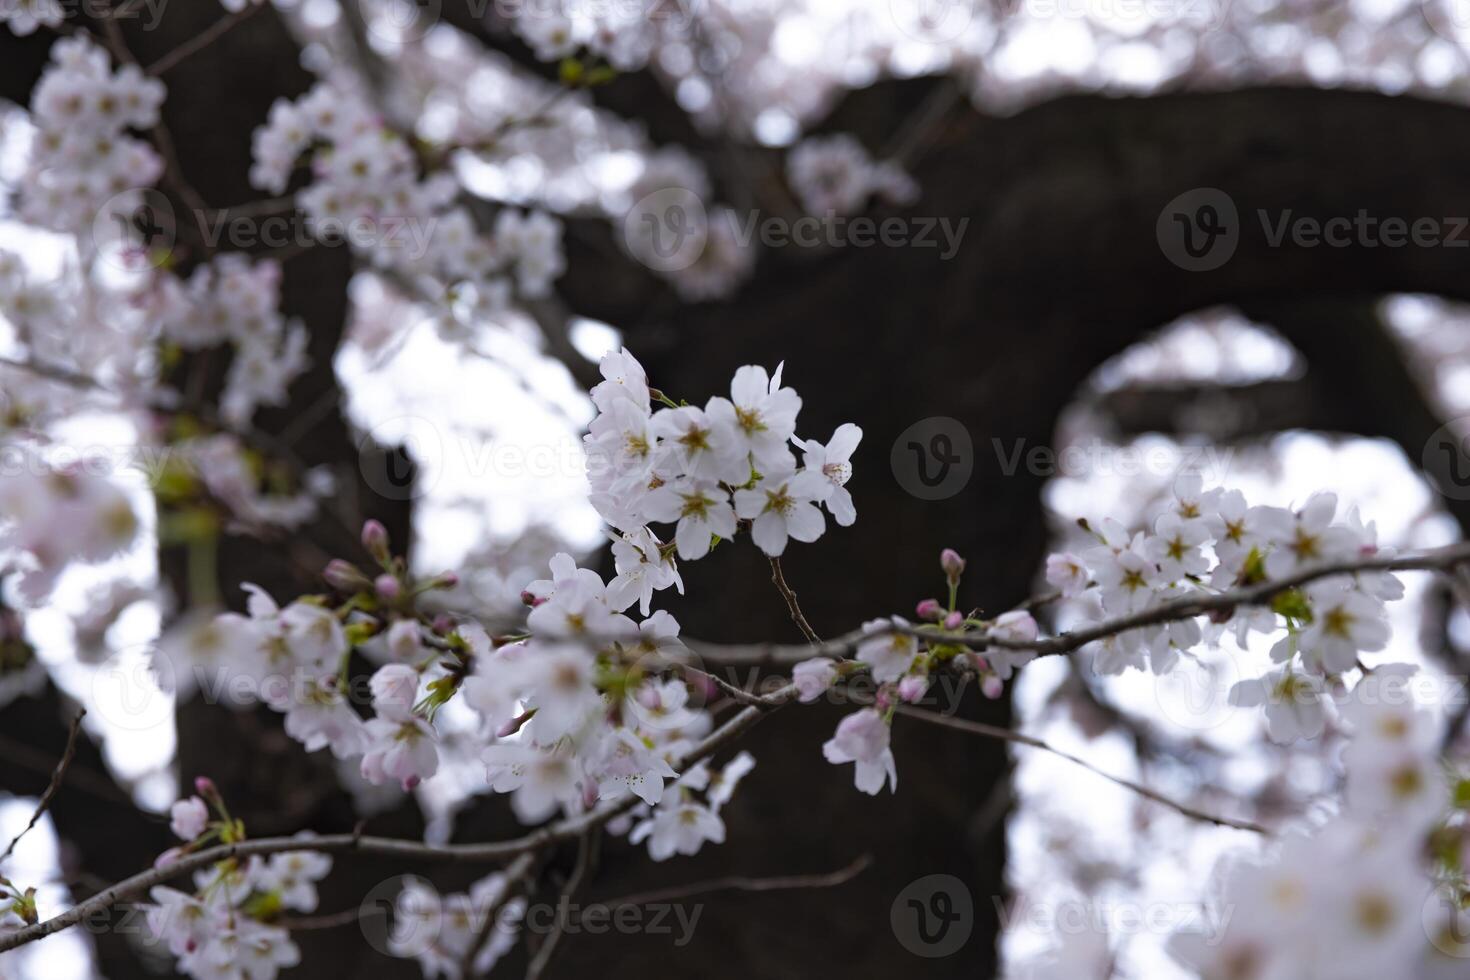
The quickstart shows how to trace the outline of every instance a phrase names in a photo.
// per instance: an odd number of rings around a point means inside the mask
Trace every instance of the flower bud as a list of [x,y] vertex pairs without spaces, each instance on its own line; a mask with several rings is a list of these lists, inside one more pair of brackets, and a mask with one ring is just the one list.
[[953,549],[946,548],[942,550],[940,558],[941,566],[950,584],[957,584],[966,566],[965,560]]
[[387,601],[397,600],[401,590],[400,584],[397,578],[386,573],[378,576],[374,583],[374,590],[379,597]]
[[987,674],[982,681],[981,690],[985,697],[992,700],[997,700],[1002,696],[1004,688],[1003,682],[996,674]]
[[458,575],[452,571],[446,571],[437,576],[430,584],[431,588],[448,590],[453,589],[458,585],[460,580]]
[[389,538],[387,530],[382,523],[374,519],[369,519],[364,523],[362,531],[362,543],[372,557],[379,562],[386,562],[389,557]]
[[958,630],[963,626],[965,618],[961,612],[957,611],[949,612],[944,618],[943,623],[944,628],[950,630]]
[[923,675],[907,675],[899,681],[898,694],[901,700],[908,703],[917,703],[924,695],[928,686],[928,677]]
[[916,615],[920,620],[939,621],[945,612],[939,602],[931,597],[919,602],[916,607]]
[[322,576],[329,585],[341,592],[352,593],[363,591],[371,587],[372,583],[357,567],[341,559],[334,559],[327,564]]
[[196,778],[194,785],[198,795],[212,804],[217,803],[220,799],[220,795],[216,785],[208,776],[201,776]]

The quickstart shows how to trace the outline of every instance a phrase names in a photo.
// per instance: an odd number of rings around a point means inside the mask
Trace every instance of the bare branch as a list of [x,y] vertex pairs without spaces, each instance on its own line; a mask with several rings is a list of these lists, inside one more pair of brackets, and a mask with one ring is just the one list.
[[85,709],[80,709],[70,725],[65,750],[52,775],[51,779],[26,827],[12,839],[0,858],[0,864],[10,857],[22,838],[34,828],[48,808],[61,786],[67,771],[74,758],[82,721],[86,714]]
[[801,610],[796,595],[785,580],[779,558],[771,556],[770,563],[772,570],[772,581],[785,600],[791,617],[796,624],[811,644],[818,645],[822,642],[810,625]]
[[547,936],[529,964],[525,976],[526,980],[538,980],[544,973],[556,951],[567,926],[570,913],[569,902],[588,877],[597,850],[599,830],[593,830],[583,836],[580,842],[576,864],[562,891],[557,907],[557,916],[551,932]]
[[845,867],[825,874],[795,875],[767,877],[727,876],[675,887],[629,895],[607,900],[601,903],[611,908],[668,902],[700,895],[723,891],[763,892],[768,891],[829,888],[841,885],[851,880],[868,868],[872,862],[871,854],[863,854]]
[[1192,819],[1268,836],[1273,835],[1270,830],[1254,822],[1211,814],[1175,800],[1143,784],[1105,772],[1080,757],[1055,747],[1037,737],[999,727],[899,705],[897,713],[933,724],[985,737],[998,739],[1038,749],[1060,757],[1123,787]]

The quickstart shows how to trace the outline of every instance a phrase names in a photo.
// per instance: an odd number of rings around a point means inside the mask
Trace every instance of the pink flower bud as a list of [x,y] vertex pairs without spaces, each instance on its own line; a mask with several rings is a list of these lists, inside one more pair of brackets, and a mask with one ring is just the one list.
[[177,861],[184,853],[183,848],[179,847],[175,847],[167,850],[162,853],[155,859],[154,866],[157,869],[161,869]]
[[445,636],[452,632],[455,626],[453,618],[445,613],[440,613],[435,618],[432,625],[433,632],[441,636]]
[[916,607],[916,615],[921,620],[938,621],[943,615],[944,611],[938,601],[932,598],[927,598],[919,602]]
[[957,611],[949,612],[944,618],[943,623],[944,628],[951,630],[958,630],[963,626],[965,618],[961,612]]
[[209,777],[205,776],[196,777],[194,784],[197,794],[212,803],[220,799],[219,793],[217,787]]
[[389,538],[387,530],[382,523],[374,519],[370,519],[363,524],[361,540],[364,546],[372,557],[379,562],[385,562],[389,556]]
[[898,695],[901,700],[908,703],[917,703],[924,695],[928,686],[928,677],[921,675],[907,675],[899,682]]
[[450,590],[458,586],[460,580],[458,575],[452,571],[446,571],[437,577],[433,583],[435,588]]
[[380,598],[390,601],[394,600],[399,596],[401,588],[397,578],[386,573],[378,576],[374,583],[374,590]]
[[875,695],[873,705],[880,712],[885,711],[893,705],[893,692],[891,687],[886,684],[879,688]]
[[363,591],[371,586],[370,580],[357,568],[349,562],[339,559],[334,559],[327,564],[322,576],[333,588],[345,593],[353,593]]
[[416,774],[404,778],[401,784],[404,792],[412,792],[421,782],[421,777]]
[[942,569],[951,583],[957,583],[966,566],[965,560],[953,549],[946,548],[941,551],[940,561]]
[[996,675],[992,674],[987,674],[982,681],[981,688],[983,695],[992,700],[998,699],[1003,695],[1004,685],[1000,678]]

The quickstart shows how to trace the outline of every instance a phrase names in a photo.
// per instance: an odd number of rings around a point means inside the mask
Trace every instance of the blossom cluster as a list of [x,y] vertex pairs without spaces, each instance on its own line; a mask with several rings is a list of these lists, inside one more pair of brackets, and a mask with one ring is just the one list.
[[510,26],[542,61],[561,61],[582,54],[624,72],[635,71],[645,66],[663,35],[690,28],[691,12],[680,5],[665,5],[653,0],[625,3],[581,4],[572,1],[545,0],[519,6]]
[[[646,615],[652,592],[680,583],[673,554],[689,562],[707,555],[714,541],[735,538],[741,521],[748,521],[752,540],[767,556],[780,557],[790,540],[813,542],[826,531],[825,508],[841,526],[852,525],[857,515],[846,485],[852,474],[851,457],[861,438],[861,429],[850,423],[840,425],[826,444],[795,436],[801,397],[782,383],[782,365],[771,376],[760,366],[740,367],[731,382],[730,397],[714,396],[701,408],[663,398],[657,410],[642,366],[625,350],[607,355],[600,365],[604,379],[591,393],[598,411],[585,440],[593,504],[605,521],[622,533],[614,548],[618,577],[613,584],[615,603],[636,594]],[[652,533],[649,524],[675,524],[672,548]],[[800,467],[791,446],[803,451]]]
[[[283,912],[313,913],[318,905],[316,883],[329,873],[333,862],[324,854],[300,849],[244,860],[226,859],[196,873],[192,893],[158,885],[150,891],[151,902],[142,906],[152,941],[163,943],[176,961],[176,970],[197,980],[273,980],[281,969],[299,964],[300,951],[279,921]],[[202,778],[195,783],[200,795],[176,802],[171,811],[171,830],[187,843],[160,856],[160,867],[211,843],[234,843],[245,839],[243,824],[231,817],[212,781]]]
[[[249,679],[256,697],[285,716],[285,731],[309,750],[328,749],[340,759],[356,759],[365,780],[411,789],[440,771],[441,757],[435,714],[457,696],[478,715],[489,790],[510,794],[513,810],[527,824],[636,796],[622,827],[658,861],[725,838],[720,810],[754,761],[743,753],[718,770],[704,764],[677,768],[714,726],[702,702],[709,692],[689,663],[675,618],[650,606],[657,591],[681,584],[676,561],[703,558],[716,540],[733,539],[745,521],[755,544],[770,555],[781,554],[789,538],[812,541],[825,530],[824,506],[844,525],[856,519],[846,485],[860,431],[843,425],[826,446],[794,436],[800,397],[756,366],[736,372],[730,398],[712,397],[704,409],[674,405],[651,390],[641,365],[624,349],[602,360],[603,381],[591,393],[600,413],[587,438],[595,500],[620,534],[613,547],[616,574],[610,582],[561,553],[550,562],[550,576],[525,585],[521,599],[529,607],[524,634],[493,637],[475,622],[422,613],[418,601],[426,591],[458,584],[452,573],[424,582],[410,576],[402,559],[391,555],[385,530],[370,521],[362,542],[381,567],[371,574],[339,559],[327,567],[326,579],[338,595],[300,598],[282,607],[253,586],[247,614],[227,613],[192,633],[188,650],[171,653],[184,665],[214,664]],[[373,715],[364,719],[356,709],[350,672],[354,648],[376,664],[367,684]],[[658,537],[648,523],[674,525],[670,542]],[[803,469],[788,445],[802,448]]]
[[[1198,475],[1186,475],[1177,482],[1170,502],[1148,531],[1131,532],[1112,519],[1088,529],[1098,544],[1082,553],[1056,553],[1047,560],[1047,580],[1065,595],[1090,602],[1094,617],[1110,618],[1145,612],[1169,601],[1276,581],[1326,565],[1388,555],[1377,543],[1375,527],[1351,511],[1338,521],[1336,495],[1318,492],[1297,509],[1249,505],[1239,490],[1205,489]],[[1197,617],[1131,629],[1093,644],[1093,668],[1104,675],[1145,668],[1159,675],[1172,669],[1189,649],[1229,632],[1243,647],[1253,633],[1273,639],[1269,655],[1276,667],[1262,678],[1243,681],[1230,692],[1232,704],[1264,707],[1269,735],[1282,742],[1320,735],[1327,718],[1328,690],[1346,673],[1361,667],[1361,655],[1384,650],[1390,635],[1385,602],[1403,597],[1402,583],[1386,572],[1359,572],[1320,578],[1277,595],[1269,606],[1240,607],[1223,620],[1202,625]]]
[[57,28],[65,19],[65,11],[59,0],[14,0],[0,5],[0,23],[5,23],[16,36],[27,36],[35,32],[39,27]]
[[1465,954],[1467,845],[1470,841],[1470,780],[1441,760],[1442,722],[1415,703],[1406,686],[1414,667],[1390,663],[1374,669],[1343,700],[1341,718],[1352,739],[1343,755],[1347,791],[1343,811],[1322,826],[1292,832],[1261,859],[1223,861],[1216,901],[1231,912],[1219,934],[1180,932],[1170,938],[1170,954],[1203,976],[1331,976],[1348,980],[1377,977],[1459,975]]
[[273,260],[253,260],[239,253],[225,253],[198,267],[185,283],[173,277],[163,277],[158,287],[161,297],[156,306],[162,337],[190,351],[227,343],[235,349],[220,399],[220,415],[233,426],[246,425],[259,405],[278,406],[286,404],[289,385],[308,367],[306,328],[297,320],[287,320],[280,312],[281,265]]
[[74,233],[89,229],[105,205],[111,205],[119,218],[130,214],[137,200],[121,200],[154,183],[164,170],[160,156],[146,143],[127,134],[129,129],[145,129],[156,124],[164,95],[163,83],[145,76],[136,65],[126,65],[112,72],[106,52],[82,36],[60,39],[51,47],[51,60],[33,91],[30,116],[37,130],[22,185],[20,217],[39,226]]
[[338,231],[360,253],[378,266],[439,276],[488,313],[506,307],[514,290],[527,297],[543,297],[564,269],[560,222],[541,211],[522,213],[508,207],[498,213],[492,235],[481,235],[469,210],[454,204],[460,188],[453,175],[442,170],[421,178],[421,160],[412,145],[380,120],[360,95],[332,80],[323,80],[296,101],[277,100],[270,109],[267,122],[254,133],[251,181],[276,195],[286,190],[303,158],[309,165],[311,181],[293,196],[320,232]]
[[909,204],[918,198],[918,184],[894,161],[875,162],[859,141],[849,133],[808,137],[791,149],[786,162],[787,177],[799,201],[807,212],[813,214],[850,214],[861,210],[874,195],[895,204]]
[[[527,900],[506,893],[511,884],[504,872],[497,871],[472,884],[466,892],[441,895],[427,880],[410,877],[394,901],[395,922],[387,937],[387,951],[395,957],[417,959],[426,977],[457,977],[474,942],[483,941],[472,962],[474,975],[487,975],[517,940]],[[484,927],[487,916],[495,916],[495,923],[487,933]]]
[[20,447],[25,463],[0,480],[0,555],[5,555],[9,563],[0,565],[0,575],[19,571],[18,591],[27,601],[36,602],[48,595],[62,572],[72,562],[100,562],[118,555],[133,542],[141,523],[125,492],[113,481],[80,468],[54,468],[38,455]]

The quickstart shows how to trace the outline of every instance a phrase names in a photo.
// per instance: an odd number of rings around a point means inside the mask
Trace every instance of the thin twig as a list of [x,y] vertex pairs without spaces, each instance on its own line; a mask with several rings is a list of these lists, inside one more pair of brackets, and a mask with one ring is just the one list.
[[588,877],[597,850],[599,830],[594,830],[583,836],[579,844],[577,860],[572,872],[561,892],[557,907],[557,915],[551,931],[546,937],[530,962],[525,975],[525,980],[539,980],[548,966],[558,947],[567,927],[570,916],[570,901]]
[[794,875],[774,877],[727,876],[675,887],[623,896],[599,903],[610,908],[661,903],[722,891],[763,892],[767,891],[828,888],[838,886],[851,880],[868,868],[872,862],[871,854],[863,854],[845,867],[825,874]]
[[359,906],[334,913],[316,916],[288,918],[281,922],[282,926],[291,931],[306,931],[325,930],[358,923],[364,916],[386,914],[387,909],[379,906],[367,907]]
[[1250,821],[1211,814],[1175,800],[1143,784],[1105,772],[1080,757],[1055,747],[1040,738],[1000,727],[939,714],[902,705],[895,710],[900,714],[933,724],[985,737],[998,739],[1042,750],[1062,758],[1153,801],[1172,809],[1189,818],[1222,826],[1269,836],[1273,833],[1263,826]]
[[265,7],[264,3],[248,2],[243,8],[215,21],[211,26],[189,40],[182,43],[156,60],[144,70],[147,75],[156,77],[165,73],[187,58],[211,44],[237,25]]
[[495,928],[501,911],[530,873],[536,857],[535,852],[527,852],[516,859],[505,871],[500,890],[487,904],[482,921],[474,938],[465,950],[459,966],[459,976],[467,978],[475,976],[474,962]]
[[0,864],[10,857],[22,838],[34,828],[48,808],[61,786],[66,773],[74,758],[82,721],[86,714],[85,709],[80,709],[71,724],[64,752],[53,773],[51,779],[26,827],[12,839],[0,858]]
[[801,610],[796,595],[785,580],[779,558],[771,556],[770,563],[772,570],[772,581],[785,600],[791,617],[807,639],[813,645],[820,645],[822,641],[809,624]]

